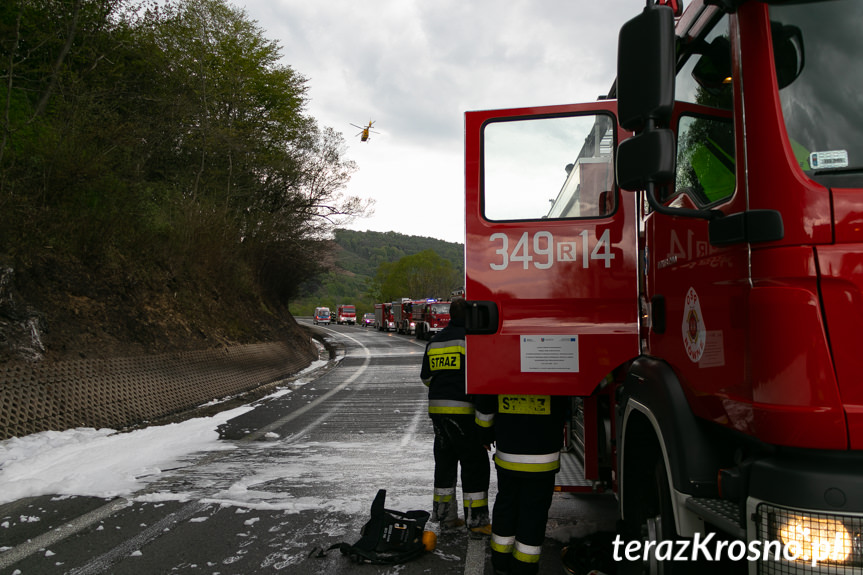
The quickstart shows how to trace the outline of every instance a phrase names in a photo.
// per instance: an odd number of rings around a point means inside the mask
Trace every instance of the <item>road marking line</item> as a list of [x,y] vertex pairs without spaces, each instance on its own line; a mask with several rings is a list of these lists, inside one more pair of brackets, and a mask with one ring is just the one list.
[[176,511],[169,514],[133,537],[122,542],[110,550],[97,557],[80,567],[69,571],[69,575],[86,575],[103,573],[119,561],[129,556],[134,552],[139,550],[152,541],[168,533],[172,525],[179,523],[188,519],[193,515],[207,508],[210,504],[196,501],[185,505]]
[[11,549],[0,554],[0,571],[37,552],[45,549],[60,541],[85,529],[124,508],[129,506],[133,503],[123,498],[118,498],[98,508],[71,520],[65,524],[31,539]]
[[[352,340],[360,346],[366,354],[362,365],[347,379],[336,387],[317,398],[304,406],[292,411],[283,417],[253,432],[238,441],[256,441],[268,433],[281,427],[324,402],[350,385],[363,374],[370,364],[371,360],[371,353],[362,343],[350,336],[331,330],[334,333],[345,337]],[[322,419],[326,419],[332,411],[332,409],[305,429],[293,436],[298,439],[318,425]]]
[[465,562],[465,566],[464,575],[483,575],[485,568],[485,564],[487,541],[486,539],[469,538]]

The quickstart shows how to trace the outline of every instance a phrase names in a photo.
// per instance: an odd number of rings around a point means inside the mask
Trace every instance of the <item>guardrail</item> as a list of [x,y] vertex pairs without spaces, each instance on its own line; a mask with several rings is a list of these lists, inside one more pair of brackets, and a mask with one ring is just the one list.
[[192,409],[213,400],[232,396],[287,377],[307,367],[318,355],[313,343],[301,347],[280,341],[207,350],[128,358],[70,361],[47,364],[37,363],[0,366],[0,440],[48,430],[63,430],[78,427],[110,428],[119,429]]

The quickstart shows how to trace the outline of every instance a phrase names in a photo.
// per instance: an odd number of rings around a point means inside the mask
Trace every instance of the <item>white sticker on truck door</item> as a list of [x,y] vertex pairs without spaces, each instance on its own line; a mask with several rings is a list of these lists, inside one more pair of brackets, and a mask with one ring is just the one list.
[[521,372],[562,372],[577,373],[579,369],[578,346],[578,335],[521,335],[520,340],[520,350]]

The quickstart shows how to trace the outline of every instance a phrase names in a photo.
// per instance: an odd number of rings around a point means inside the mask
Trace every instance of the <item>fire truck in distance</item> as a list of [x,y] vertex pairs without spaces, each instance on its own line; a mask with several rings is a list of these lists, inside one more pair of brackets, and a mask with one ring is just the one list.
[[337,305],[336,318],[338,324],[350,324],[352,325],[356,323],[356,310],[354,305],[345,304]]
[[417,339],[431,340],[432,336],[447,326],[450,319],[449,310],[450,302],[430,299],[418,302],[414,302],[413,309],[413,320],[415,324],[415,334]]
[[[466,297],[469,303],[466,370],[469,393],[572,396],[574,410],[572,443],[579,457],[562,457],[561,488],[615,491],[626,537],[652,543],[715,533],[733,543],[774,542],[796,551],[796,558],[768,553],[734,563],[752,573],[862,573],[863,567],[863,386],[856,361],[863,346],[863,116],[859,96],[863,80],[863,3],[856,0],[769,2],[754,0],[693,0],[681,14],[677,0],[648,1],[643,12],[620,29],[617,78],[607,98],[591,103],[466,113]],[[691,572],[692,564],[659,563],[653,554],[641,566],[642,572]]]
[[425,302],[421,301],[414,301],[409,298],[403,298],[399,301],[392,302],[393,315],[397,333],[401,333],[407,335],[413,334],[415,329],[415,323],[413,311],[415,303],[418,306]]
[[393,315],[392,303],[374,303],[375,322],[374,327],[380,331],[388,331],[395,330],[395,321]]

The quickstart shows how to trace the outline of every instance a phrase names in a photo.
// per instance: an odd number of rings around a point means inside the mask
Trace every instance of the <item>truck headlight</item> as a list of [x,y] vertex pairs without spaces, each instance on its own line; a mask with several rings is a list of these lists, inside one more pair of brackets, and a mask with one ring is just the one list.
[[852,548],[852,538],[842,522],[836,519],[794,514],[790,514],[780,521],[778,527],[778,539],[792,550],[799,560],[810,562],[814,559],[816,563],[828,561],[833,562],[845,562],[851,554]]
[[[856,515],[847,515],[813,512],[796,509],[789,509],[763,503],[757,506],[756,519],[758,538],[765,542],[778,542],[784,551],[781,558],[775,555],[762,558],[762,573],[786,573],[823,572],[819,569],[828,569],[831,574],[860,573],[859,567],[863,567],[863,517]],[[783,570],[773,571],[778,567],[777,563],[784,563],[790,571]]]

